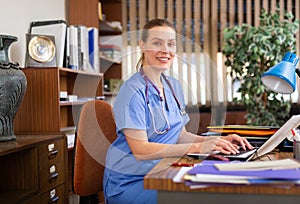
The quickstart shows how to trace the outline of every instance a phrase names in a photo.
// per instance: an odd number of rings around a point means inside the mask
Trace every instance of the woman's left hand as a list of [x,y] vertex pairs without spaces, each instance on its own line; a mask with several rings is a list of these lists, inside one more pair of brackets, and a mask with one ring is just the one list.
[[238,145],[242,147],[244,150],[249,149],[253,149],[253,147],[247,140],[247,139],[236,134],[230,134],[227,136],[223,136],[222,139],[224,139],[230,142]]

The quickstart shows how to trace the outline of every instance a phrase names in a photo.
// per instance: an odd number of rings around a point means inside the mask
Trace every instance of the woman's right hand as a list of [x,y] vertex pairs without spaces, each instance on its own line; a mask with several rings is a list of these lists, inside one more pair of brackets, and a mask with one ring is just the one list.
[[213,152],[214,151],[218,151],[225,154],[235,154],[239,153],[239,146],[227,140],[222,138],[223,137],[217,137],[212,136],[205,138],[205,140],[203,142],[195,143],[194,142],[189,150],[190,153],[204,153],[209,154]]
[[220,137],[220,138],[217,139],[217,142],[215,147],[214,150],[218,151],[225,154],[235,154],[239,153],[239,147],[238,145],[227,140]]

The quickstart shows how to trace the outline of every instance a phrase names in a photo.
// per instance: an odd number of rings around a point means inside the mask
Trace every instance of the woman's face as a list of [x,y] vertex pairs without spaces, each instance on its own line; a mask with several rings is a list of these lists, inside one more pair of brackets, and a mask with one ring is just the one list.
[[146,42],[140,41],[140,46],[144,55],[143,67],[144,66],[150,66],[161,71],[163,71],[169,69],[172,64],[176,51],[176,33],[172,28],[165,26],[158,26],[160,27],[155,27],[148,30],[148,37]]

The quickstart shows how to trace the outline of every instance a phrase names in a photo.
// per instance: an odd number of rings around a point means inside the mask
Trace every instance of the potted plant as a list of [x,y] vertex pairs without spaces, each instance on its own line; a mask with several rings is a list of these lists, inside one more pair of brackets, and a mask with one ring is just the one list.
[[271,14],[262,9],[260,17],[260,26],[256,27],[245,24],[224,29],[223,53],[226,58],[225,63],[229,74],[235,80],[239,80],[240,86],[237,92],[240,94],[240,99],[234,98],[233,103],[237,105],[243,105],[246,109],[247,113],[246,117],[248,125],[266,125],[279,126],[283,124],[290,115],[291,100],[285,100],[283,95],[269,90],[262,84],[261,77],[262,74],[281,60],[286,51],[296,52],[296,40],[295,35],[299,28],[299,23],[298,19],[294,19],[294,15],[289,12],[284,12],[284,18],[280,19],[279,8],[277,8],[275,13]]

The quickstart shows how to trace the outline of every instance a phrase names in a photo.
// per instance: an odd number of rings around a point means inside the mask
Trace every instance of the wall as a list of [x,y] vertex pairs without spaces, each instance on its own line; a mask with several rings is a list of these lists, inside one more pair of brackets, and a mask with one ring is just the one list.
[[25,64],[26,42],[26,34],[29,30],[30,22],[34,21],[53,20],[59,19],[66,20],[65,0],[0,0],[1,9],[0,14],[0,34],[7,34],[12,35],[18,37],[18,41],[13,43],[10,48],[10,60],[13,62],[18,62],[22,68]]

